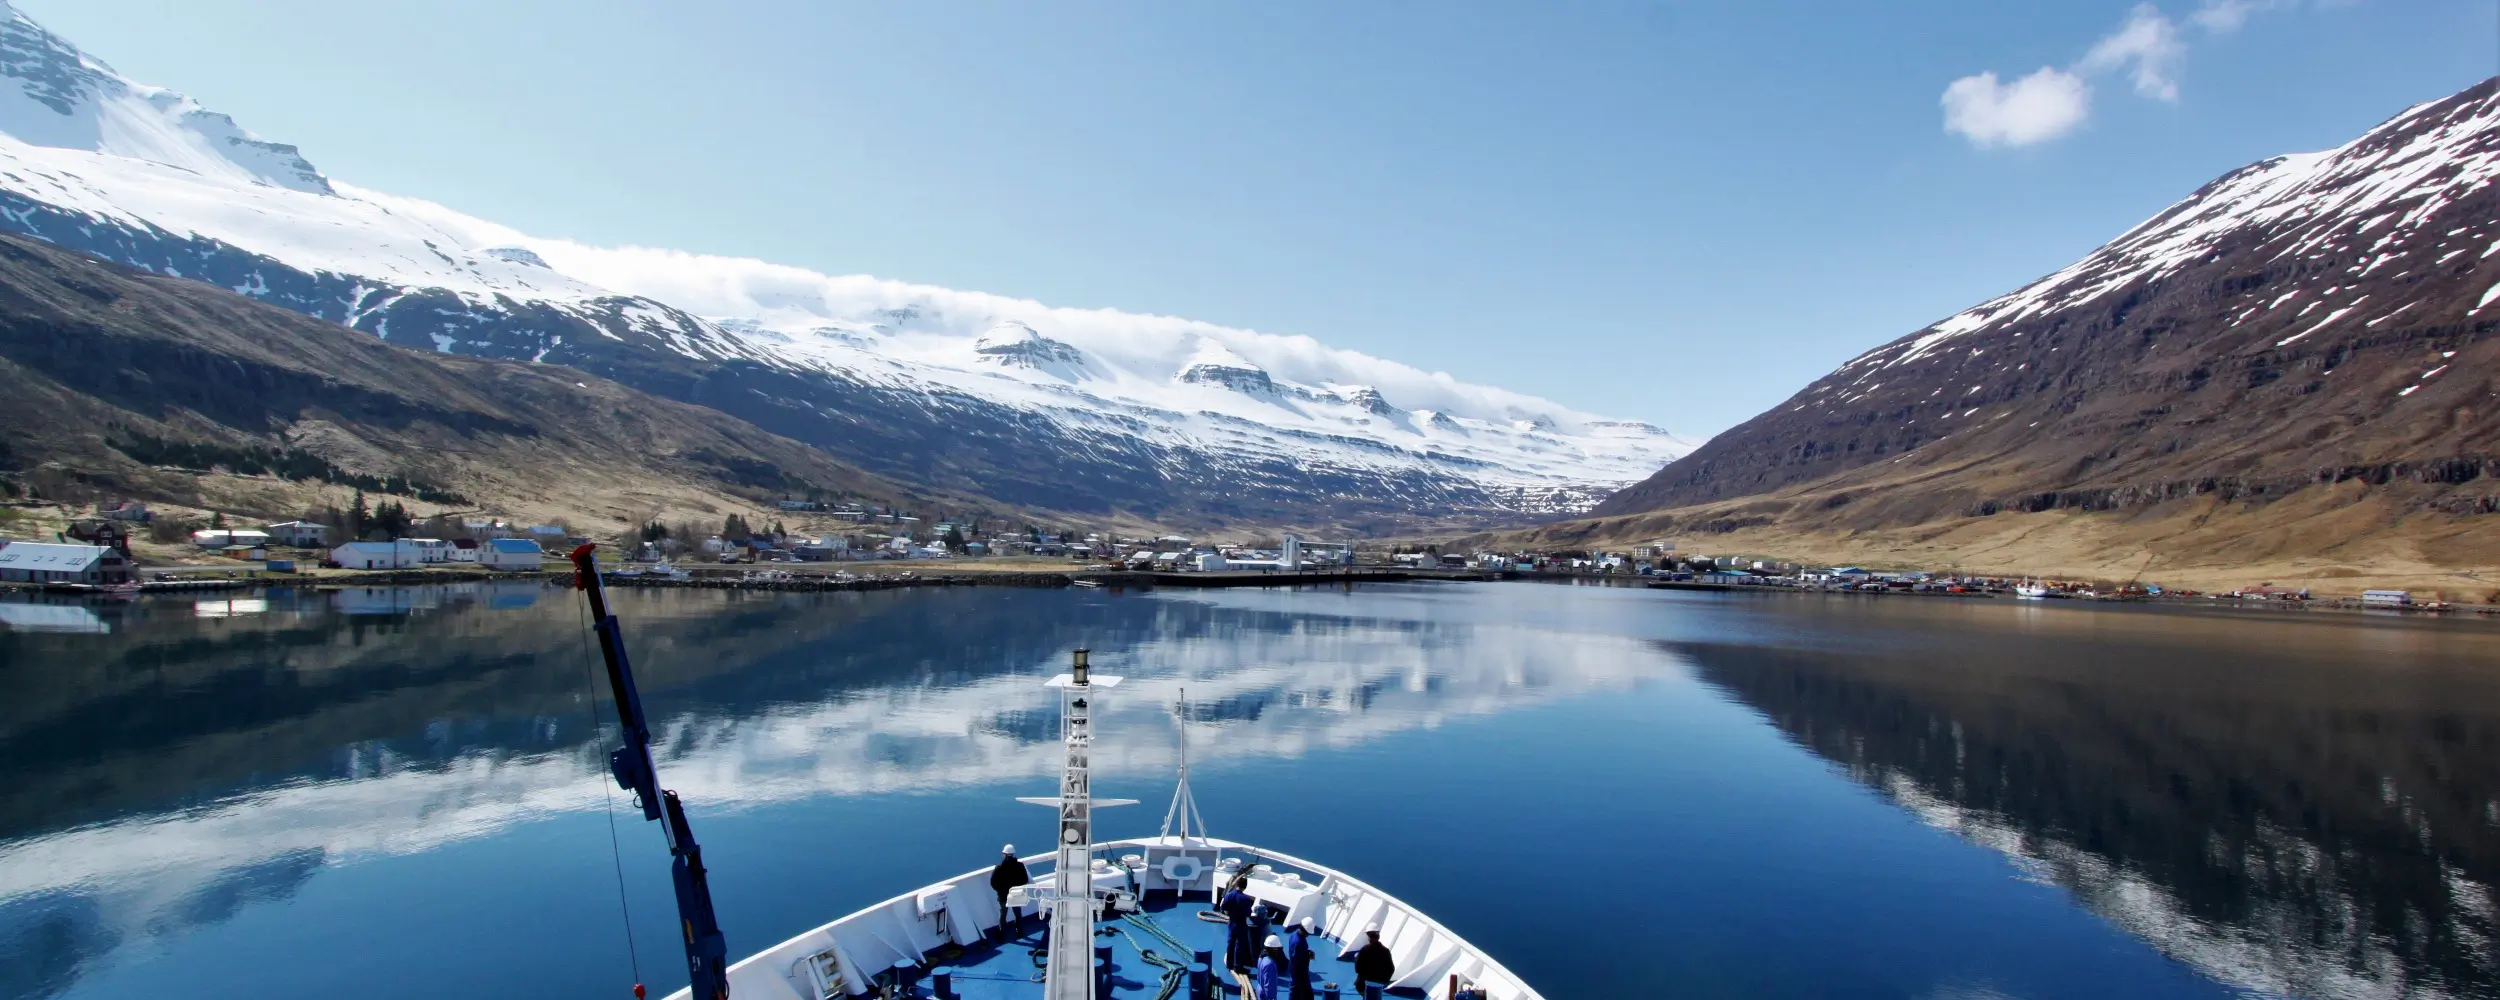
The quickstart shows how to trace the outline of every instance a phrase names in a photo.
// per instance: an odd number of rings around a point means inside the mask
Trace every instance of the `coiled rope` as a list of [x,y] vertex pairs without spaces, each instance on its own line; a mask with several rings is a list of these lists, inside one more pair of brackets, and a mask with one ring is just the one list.
[[[1146,947],[1123,929],[1119,931],[1139,953],[1146,963],[1163,970],[1163,982],[1154,1000],[1170,1000],[1187,976],[1189,962],[1164,957],[1154,950]],[[1157,925],[1132,913],[1123,916],[1123,922],[1141,929],[1179,954],[1189,954],[1191,949]]]

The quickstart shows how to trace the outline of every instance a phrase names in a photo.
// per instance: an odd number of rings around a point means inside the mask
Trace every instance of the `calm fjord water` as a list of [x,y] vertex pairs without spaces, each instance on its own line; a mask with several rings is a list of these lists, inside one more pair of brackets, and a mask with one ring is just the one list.
[[[1052,789],[1056,705],[1038,685],[1079,644],[1130,682],[1107,699],[1099,782],[1148,805],[1105,815],[1108,836],[1153,832],[1176,758],[1169,707],[1186,687],[1198,790],[1214,832],[1344,868],[1430,911],[1552,996],[1937,997],[2500,996],[2493,888],[2500,878],[2500,637],[2475,624],[1951,601],[1739,597],[1523,584],[1149,594],[993,589],[815,595],[620,591],[617,598],[663,743],[662,778],[690,801],[734,953],[746,954],[867,903],[991,861],[1000,841],[1045,842],[1049,814],[1011,800]],[[161,996],[626,997],[635,973],[663,992],[679,986],[660,833],[628,812],[617,819],[637,953],[625,947],[604,788],[605,705],[588,701],[583,621],[572,594],[528,584],[0,609],[0,998]]]

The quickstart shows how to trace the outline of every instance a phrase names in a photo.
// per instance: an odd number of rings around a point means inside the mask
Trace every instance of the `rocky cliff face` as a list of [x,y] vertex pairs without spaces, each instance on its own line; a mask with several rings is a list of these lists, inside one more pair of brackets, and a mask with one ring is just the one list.
[[1801,499],[1823,524],[1863,526],[2063,508],[2112,509],[2197,497],[2264,501],[2313,487],[2355,482],[2402,489],[2405,509],[2471,514],[2500,510],[2500,399],[2493,382],[2500,363],[2500,189],[2500,99],[2488,81],[2446,99],[2411,108],[2337,150],[2277,157],[2231,172],[2068,268],[1867,353],[1598,507],[1609,517],[1778,493]]

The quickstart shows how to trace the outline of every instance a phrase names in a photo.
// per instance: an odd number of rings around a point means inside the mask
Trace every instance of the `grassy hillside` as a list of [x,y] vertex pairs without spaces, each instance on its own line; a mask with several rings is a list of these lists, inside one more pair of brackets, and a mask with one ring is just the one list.
[[528,518],[571,518],[578,526],[753,510],[789,495],[979,506],[977,498],[923,497],[715,410],[661,399],[567,368],[409,350],[200,283],[138,272],[35,241],[0,236],[0,378],[13,390],[0,396],[0,481],[62,501],[124,495],[192,507],[281,516],[342,499],[357,488],[415,499],[412,510],[488,509]]

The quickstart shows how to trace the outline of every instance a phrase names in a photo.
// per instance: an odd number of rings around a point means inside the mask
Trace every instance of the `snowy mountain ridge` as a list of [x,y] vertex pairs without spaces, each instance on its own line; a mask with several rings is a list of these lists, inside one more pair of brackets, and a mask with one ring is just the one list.
[[1919,334],[1869,351],[1841,367],[1864,381],[1884,369],[1916,360],[1968,334],[2087,305],[2118,290],[2152,282],[2213,258],[2224,246],[2254,228],[2270,232],[2260,252],[2269,261],[2343,252],[2363,258],[2345,270],[2347,279],[2306,300],[2294,293],[2244,308],[2230,325],[2283,319],[2276,311],[2298,306],[2288,319],[2305,321],[2322,303],[2330,308],[2277,345],[2284,346],[2353,314],[2355,323],[2383,321],[2407,304],[2389,300],[2376,309],[2364,308],[2358,289],[2423,242],[2437,243],[2443,265],[2468,252],[2488,257],[2500,243],[2480,244],[2480,226],[2428,233],[2419,227],[2454,203],[2500,178],[2500,94],[2468,95],[2468,99],[2425,102],[2401,111],[2368,133],[2332,150],[2274,156],[2226,174],[2067,267],[1935,324]]
[[[1373,517],[1573,513],[1691,448],[1649,424],[1601,419],[1549,401],[1294,337],[1109,309],[1080,309],[863,276],[831,276],[762,261],[540,238],[434,204],[329,180],[290,147],[264,141],[177,93],[132,82],[0,2],[0,219],[1,226],[156,271],[198,278],[390,339],[446,351],[572,364],[677,398],[695,398],[726,377],[774,398],[757,423],[833,449],[864,448],[826,422],[976,421],[990,448],[1074,448],[1109,461],[1155,463],[1151,478],[1203,491],[1279,490],[1283,508],[1255,502],[1232,516],[1280,516],[1301,507],[1340,521],[1350,503]],[[956,461],[952,483],[1012,501],[1085,508],[1124,505],[1111,493],[1078,502],[985,483],[981,460],[842,454],[888,475],[948,478],[925,466]],[[911,430],[916,448],[947,437],[944,426]],[[1179,495],[1144,507],[1190,507]]]
[[[2500,511],[2496,373],[2500,369],[2500,77],[2406,109],[2329,151],[2270,156],[2225,172],[2067,267],[1868,351],[1596,509],[1601,518],[1772,497],[1743,516],[1804,531],[1855,531],[2057,510],[2097,511],[2223,501],[2253,524],[2356,504],[2387,505],[2390,538],[2402,513],[2474,518]],[[2321,552],[2352,543],[2355,532],[2301,527]],[[2295,495],[2321,507],[2270,504]]]
[[84,150],[153,161],[232,182],[266,184],[297,191],[329,193],[328,181],[289,145],[267,142],[242,129],[230,117],[206,109],[179,93],[134,83],[39,26],[7,2],[0,0],[0,73],[17,92],[18,100],[0,100],[0,131],[37,145]]

